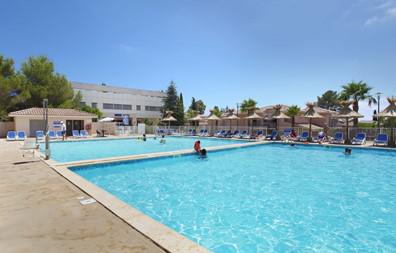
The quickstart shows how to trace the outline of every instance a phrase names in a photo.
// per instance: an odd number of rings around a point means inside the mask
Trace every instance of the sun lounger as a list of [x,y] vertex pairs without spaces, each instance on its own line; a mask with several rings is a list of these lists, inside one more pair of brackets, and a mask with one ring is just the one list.
[[26,135],[24,131],[18,131],[17,134],[17,138],[20,142],[21,141],[26,139]]
[[32,152],[32,156],[34,157],[35,151],[36,149],[37,151],[38,147],[36,143],[37,142],[31,139],[30,140],[26,139],[28,140],[25,140],[23,146],[21,148],[23,157],[25,157],[25,154],[31,152]]
[[36,131],[36,140],[39,141],[43,141],[45,137],[44,134],[44,132],[40,130],[41,131]]
[[264,131],[260,130],[256,132],[255,138],[262,138],[263,136],[263,132]]
[[231,137],[236,138],[238,138],[240,133],[239,130],[235,130],[233,134],[232,133]]
[[222,130],[218,131],[215,135],[215,137],[220,137],[225,135],[226,131],[225,130]]
[[251,137],[246,130],[245,130],[241,133],[240,138],[245,139],[250,139]]
[[385,134],[381,133],[383,134],[378,134],[375,140],[374,141],[373,145],[376,146],[384,146],[388,145],[388,143],[389,139],[387,134]]
[[303,142],[309,141],[308,140],[309,136],[309,132],[305,131],[303,132],[302,133],[298,138],[298,141]]
[[341,132],[336,132],[334,136],[330,141],[330,143],[335,144],[344,144],[345,142],[343,135],[343,133]]
[[16,132],[14,131],[8,131],[7,134],[7,141],[15,141],[17,138]]
[[79,131],[77,130],[72,130],[72,136],[75,138],[80,138],[81,137]]
[[288,128],[286,129],[284,129],[282,137],[283,140],[287,140],[290,139],[290,135],[292,131],[292,129]]
[[353,138],[351,143],[355,145],[361,145],[366,143],[366,134],[362,132],[361,133],[357,133],[355,137]]
[[319,136],[319,135],[313,138],[313,142],[318,143],[318,142],[322,142],[326,141],[326,136],[325,135]]
[[51,140],[52,139],[56,139],[56,135],[54,130],[53,132],[52,130],[48,132],[48,134]]
[[61,131],[56,131],[56,136],[58,139],[62,139],[63,137],[63,131],[59,130]]
[[87,130],[80,130],[80,137],[83,138],[87,138],[89,135]]
[[272,131],[271,134],[267,135],[266,138],[268,140],[274,140],[275,139],[277,135],[277,131]]

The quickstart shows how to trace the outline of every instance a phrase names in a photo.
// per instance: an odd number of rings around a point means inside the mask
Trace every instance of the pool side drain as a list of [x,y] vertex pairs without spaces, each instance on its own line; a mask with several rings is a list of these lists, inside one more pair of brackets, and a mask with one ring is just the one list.
[[87,198],[89,199],[80,200],[80,204],[83,205],[87,205],[92,204],[97,202],[96,200],[92,198]]

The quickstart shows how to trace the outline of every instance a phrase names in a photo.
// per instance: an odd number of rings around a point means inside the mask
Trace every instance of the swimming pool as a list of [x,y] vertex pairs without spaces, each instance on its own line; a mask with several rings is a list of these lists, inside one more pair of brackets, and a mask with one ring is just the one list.
[[345,156],[340,148],[330,148],[297,145],[293,147],[279,144],[269,144],[253,147],[208,153],[208,159],[202,161],[193,155],[91,166],[72,169],[78,174],[109,192],[148,215],[216,253],[231,252],[251,253],[258,252],[396,252],[396,152],[354,149],[351,156]]
[[[133,138],[116,139],[88,140],[75,141],[55,142],[50,142],[51,156],[52,159],[58,162],[66,162],[86,160],[121,156],[163,152],[174,151],[186,149],[193,149],[194,142],[198,139],[201,139],[201,148],[219,146],[230,144],[243,143],[244,141],[225,139],[205,138],[175,137],[166,137],[166,143],[164,144],[159,143],[159,139],[147,138],[146,142],[139,139]],[[41,149],[42,151],[45,145],[41,145]]]

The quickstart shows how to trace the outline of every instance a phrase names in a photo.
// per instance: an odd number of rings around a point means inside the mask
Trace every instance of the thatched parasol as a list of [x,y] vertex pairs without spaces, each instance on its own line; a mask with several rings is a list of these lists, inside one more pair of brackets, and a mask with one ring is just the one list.
[[339,103],[343,106],[342,107],[340,110],[338,115],[333,116],[333,117],[338,118],[344,118],[346,121],[346,144],[350,144],[349,135],[349,119],[352,118],[359,118],[364,117],[364,116],[354,111],[349,107],[352,103],[352,101],[342,101]]
[[223,118],[226,119],[230,120],[230,131],[232,126],[232,124],[231,126],[232,120],[236,120],[241,119],[239,117],[233,114],[231,114],[228,116]]
[[315,111],[314,106],[315,106],[314,103],[310,102],[306,103],[307,107],[304,113],[304,117],[309,119],[309,141],[313,140],[312,139],[312,119],[315,118],[322,118],[322,116],[318,113]]
[[[396,98],[392,97],[393,98],[387,98],[387,99],[389,103],[388,107],[387,107],[381,112],[373,116],[388,118],[392,118],[396,117]],[[391,134],[389,142],[389,146],[395,147],[394,136],[394,128],[392,124],[392,122],[390,122],[391,124]]]
[[252,129],[251,134],[253,131],[253,120],[263,119],[261,118],[263,117],[259,116],[256,112],[253,112],[253,114],[247,117],[246,118],[246,119],[251,120],[251,131]]

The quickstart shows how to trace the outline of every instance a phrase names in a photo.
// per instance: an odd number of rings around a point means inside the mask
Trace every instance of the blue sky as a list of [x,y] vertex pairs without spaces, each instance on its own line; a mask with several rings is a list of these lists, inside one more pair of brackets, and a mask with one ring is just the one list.
[[[203,100],[209,106],[234,106],[238,102],[250,97],[258,101],[260,106],[280,103],[304,106],[305,102],[316,100],[316,96],[329,89],[339,90],[341,85],[353,80],[363,80],[386,96],[396,95],[396,0],[246,0],[242,1],[224,0],[134,1],[130,0],[104,1],[41,1],[1,0],[2,28],[0,43],[0,54],[14,58],[17,66],[30,55],[46,55],[55,62],[57,71],[67,76],[69,80],[86,82],[111,84],[157,90],[165,89],[170,80],[174,80],[184,96],[187,107],[192,96]],[[363,112],[367,114],[373,110],[362,105]]]

